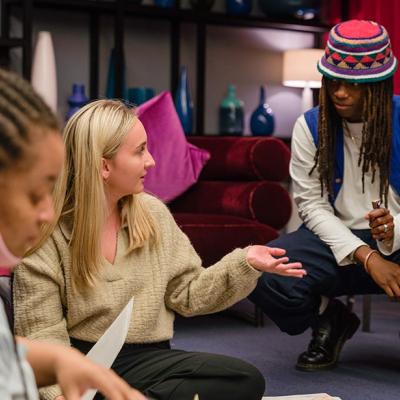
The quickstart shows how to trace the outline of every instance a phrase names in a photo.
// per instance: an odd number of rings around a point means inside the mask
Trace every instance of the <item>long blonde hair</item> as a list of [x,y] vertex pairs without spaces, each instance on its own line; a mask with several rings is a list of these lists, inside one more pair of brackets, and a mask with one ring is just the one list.
[[[56,223],[67,222],[71,231],[70,247],[71,257],[71,272],[73,287],[78,290],[93,286],[98,277],[103,260],[101,252],[101,231],[105,220],[107,207],[103,180],[101,174],[102,158],[112,159],[125,139],[126,135],[136,122],[137,117],[134,111],[122,102],[117,100],[98,100],[87,105],[73,115],[64,129],[64,139],[66,150],[66,161],[62,172],[55,188],[54,197],[56,217],[54,225],[44,227],[44,234],[40,246],[51,234]],[[153,242],[157,240],[158,232],[153,218],[143,203],[142,194],[126,196],[119,201],[122,224],[127,226],[129,241],[128,253],[143,246],[149,240]]]

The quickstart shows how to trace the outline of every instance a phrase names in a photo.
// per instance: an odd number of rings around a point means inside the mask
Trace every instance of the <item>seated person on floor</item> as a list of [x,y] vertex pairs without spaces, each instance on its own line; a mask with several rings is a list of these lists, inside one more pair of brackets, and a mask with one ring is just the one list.
[[[69,120],[64,133],[67,155],[65,167],[56,187],[55,194],[57,223],[46,227],[41,244],[26,257],[16,271],[14,281],[16,330],[19,334],[73,346],[86,353],[103,334],[130,299],[134,296],[134,309],[126,342],[111,367],[132,386],[154,399],[192,399],[197,392],[201,400],[214,399],[217,392],[219,399],[260,399],[264,392],[264,378],[255,367],[241,360],[220,355],[172,350],[169,341],[173,335],[174,312],[187,316],[211,313],[225,309],[245,297],[253,290],[262,271],[299,278],[306,274],[299,263],[288,263],[283,250],[258,246],[235,250],[214,265],[206,269],[201,266],[201,261],[184,233],[180,230],[166,206],[159,200],[143,192],[143,184],[147,170],[156,164],[147,149],[145,129],[132,110],[120,101],[110,100],[98,100],[82,108]],[[44,398],[52,400],[61,394],[59,387],[52,387],[43,392]]]
[[[384,27],[372,21],[351,20],[338,24],[331,30],[325,53],[317,65],[323,76],[318,106],[297,119],[293,132],[290,170],[294,189],[294,197],[304,224],[295,232],[282,236],[267,245],[286,249],[288,258],[302,263],[308,274],[301,281],[264,273],[250,297],[285,332],[295,336],[312,327],[312,339],[307,350],[300,355],[296,365],[298,369],[309,371],[331,368],[336,365],[342,346],[356,331],[359,325],[359,318],[334,297],[344,295],[385,293],[390,297],[400,297],[400,236],[399,232],[400,192],[400,98],[393,95],[392,77],[397,67],[397,61],[392,52],[388,35]],[[373,211],[371,202],[382,198],[384,207]]]
[[[40,226],[44,223],[50,223],[54,217],[54,209],[52,195],[54,183],[61,170],[64,157],[64,148],[56,117],[45,103],[34,91],[30,84],[17,75],[0,69],[0,260],[0,267],[11,270],[19,263],[26,250],[40,239]],[[68,399],[77,399],[90,388],[96,388],[102,391],[109,400],[145,400],[144,396],[130,387],[112,371],[97,365],[75,350],[65,346],[29,340],[21,337],[14,338],[9,325],[12,321],[12,310],[8,308],[9,314],[7,319],[5,303],[10,300],[8,291],[2,290],[0,294],[0,400],[18,399],[39,400],[37,386],[45,386],[58,382]],[[26,296],[25,288],[20,288],[20,296]],[[32,314],[27,310],[26,317],[30,319]]]

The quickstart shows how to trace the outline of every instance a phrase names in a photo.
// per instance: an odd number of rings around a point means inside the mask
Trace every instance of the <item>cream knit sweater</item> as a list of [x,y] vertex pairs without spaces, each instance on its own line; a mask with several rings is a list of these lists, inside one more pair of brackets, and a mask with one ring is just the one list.
[[[64,224],[60,224],[46,243],[35,253],[28,257],[15,269],[14,290],[15,330],[18,335],[70,345],[69,337],[92,342],[97,341],[127,303],[134,296],[134,309],[126,343],[141,343],[156,342],[171,339],[173,335],[174,312],[187,316],[212,313],[225,309],[248,295],[254,288],[261,273],[250,266],[245,260],[245,250],[237,249],[209,268],[205,269],[186,235],[180,230],[166,206],[152,196],[144,195],[145,200],[159,226],[161,239],[157,246],[146,245],[127,256],[128,236],[123,227],[118,234],[117,251],[114,264],[104,261],[101,279],[94,288],[79,294],[71,290],[70,256],[68,244],[70,233]],[[43,399],[54,399],[61,391],[56,387],[40,391]]]

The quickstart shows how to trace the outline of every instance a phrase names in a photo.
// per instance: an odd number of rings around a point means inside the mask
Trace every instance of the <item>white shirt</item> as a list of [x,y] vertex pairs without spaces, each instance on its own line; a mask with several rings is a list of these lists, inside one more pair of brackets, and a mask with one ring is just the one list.
[[[366,244],[352,233],[349,229],[369,229],[369,221],[365,219],[365,215],[372,210],[371,201],[379,199],[379,171],[376,172],[375,183],[371,182],[372,175],[371,171],[365,174],[364,194],[362,190],[362,171],[358,164],[360,150],[362,123],[346,123],[344,131],[344,173],[342,186],[335,201],[335,209],[331,206],[325,189],[323,197],[321,197],[321,188],[317,169],[310,176],[309,173],[313,166],[316,149],[311,133],[303,115],[297,120],[293,130],[292,143],[292,155],[290,165],[290,172],[293,182],[294,199],[298,207],[300,218],[304,221],[305,225],[331,248],[338,265],[346,265],[351,264],[350,255],[360,246]],[[400,248],[400,197],[389,187],[388,202],[388,207],[394,218],[395,229],[393,247],[389,250],[383,242],[377,242],[379,250],[384,254],[389,255]]]
[[[17,345],[18,356],[20,360],[18,365],[17,355],[14,348],[13,338],[10,330],[5,312],[3,303],[0,298],[0,400],[39,400],[38,392],[36,386],[35,379],[31,368],[25,357],[26,350],[23,345]],[[24,380],[27,392],[27,398],[24,396]],[[22,381],[21,370],[24,376]]]

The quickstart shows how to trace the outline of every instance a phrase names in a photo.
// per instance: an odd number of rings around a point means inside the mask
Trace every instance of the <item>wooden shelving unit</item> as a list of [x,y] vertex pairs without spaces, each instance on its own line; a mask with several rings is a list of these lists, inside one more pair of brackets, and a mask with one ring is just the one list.
[[[171,71],[170,82],[171,90],[175,89],[178,81],[180,62],[180,49],[181,23],[190,23],[196,25],[196,39],[197,71],[196,84],[197,88],[196,109],[196,133],[204,133],[204,111],[205,101],[207,26],[239,27],[288,30],[302,32],[309,32],[314,34],[316,47],[320,44],[321,35],[331,27],[317,21],[278,20],[260,16],[233,16],[215,12],[201,13],[188,9],[181,9],[179,0],[173,8],[161,8],[154,6],[133,4],[128,0],[2,0],[1,7],[1,19],[2,25],[0,41],[0,49],[3,56],[10,48],[18,46],[22,47],[23,59],[23,73],[26,78],[30,78],[32,51],[32,30],[34,9],[50,9],[84,13],[88,14],[90,19],[89,30],[90,74],[89,95],[93,99],[98,97],[99,79],[99,27],[101,15],[112,15],[114,19],[114,36],[116,64],[116,95],[121,98],[123,86],[122,78],[123,64],[124,32],[124,22],[126,17],[146,19],[156,19],[170,21],[170,55]],[[23,36],[19,39],[9,38],[10,18],[14,9],[22,9]],[[347,0],[342,0],[342,8],[346,9]]]

